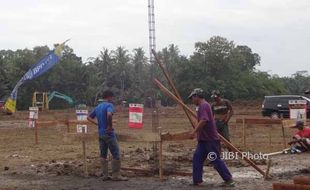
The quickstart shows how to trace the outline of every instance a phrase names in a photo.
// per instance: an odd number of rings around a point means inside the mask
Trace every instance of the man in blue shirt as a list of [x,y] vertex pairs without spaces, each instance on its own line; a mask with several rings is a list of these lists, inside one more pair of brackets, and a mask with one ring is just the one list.
[[[103,92],[103,100],[89,115],[87,119],[94,124],[98,125],[99,140],[100,152],[100,157],[102,166],[103,174],[103,180],[108,180],[110,179],[116,181],[120,181],[129,180],[126,178],[121,176],[120,173],[121,164],[120,159],[120,152],[119,147],[113,127],[112,117],[115,111],[114,107],[112,103],[114,95],[112,91],[108,90]],[[113,158],[112,163],[112,177],[109,176],[108,167],[108,162],[107,158],[108,150],[109,149],[111,153]],[[96,122],[95,117],[97,120]]]

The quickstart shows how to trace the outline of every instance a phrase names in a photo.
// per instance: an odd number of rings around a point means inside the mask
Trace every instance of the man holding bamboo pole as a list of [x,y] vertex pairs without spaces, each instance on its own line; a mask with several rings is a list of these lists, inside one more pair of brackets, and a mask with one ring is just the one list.
[[197,141],[198,141],[195,152],[193,158],[193,181],[194,185],[201,185],[203,182],[202,175],[203,177],[203,168],[204,162],[207,157],[224,181],[223,186],[233,187],[235,183],[232,178],[232,176],[224,162],[221,158],[220,151],[220,139],[218,134],[210,105],[204,98],[204,93],[202,89],[198,88],[193,90],[189,96],[193,104],[197,105],[197,110],[198,124],[193,131],[193,135],[197,135]]

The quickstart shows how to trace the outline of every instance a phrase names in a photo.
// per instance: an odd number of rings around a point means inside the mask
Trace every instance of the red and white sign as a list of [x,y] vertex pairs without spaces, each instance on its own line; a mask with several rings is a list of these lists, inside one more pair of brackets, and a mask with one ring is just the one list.
[[297,119],[306,120],[307,118],[307,101],[305,100],[289,100],[290,119]]
[[144,105],[142,104],[129,104],[129,128],[134,128],[139,129],[143,128],[143,117]]

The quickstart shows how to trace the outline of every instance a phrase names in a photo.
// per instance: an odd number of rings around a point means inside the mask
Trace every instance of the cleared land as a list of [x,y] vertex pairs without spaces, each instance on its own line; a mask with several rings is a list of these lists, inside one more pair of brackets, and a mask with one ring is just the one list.
[[[165,142],[163,151],[164,159],[164,170],[167,180],[162,182],[158,179],[157,172],[153,171],[154,163],[153,147],[152,143],[134,142],[121,142],[123,161],[123,167],[129,168],[144,169],[150,172],[130,171],[122,171],[131,180],[127,182],[101,182],[100,177],[100,166],[98,156],[98,143],[96,138],[87,143],[87,158],[89,169],[90,178],[83,178],[82,146],[80,142],[64,141],[64,135],[67,130],[65,126],[47,126],[39,129],[39,145],[34,145],[34,130],[27,127],[28,112],[19,112],[13,116],[0,116],[0,189],[123,189],[190,189],[191,177],[185,175],[181,176],[174,173],[186,174],[191,172],[191,160],[195,145],[195,139],[181,142]],[[280,155],[272,157],[272,165],[270,173],[274,176],[271,180],[265,181],[261,175],[241,160],[225,160],[237,183],[235,189],[264,189],[271,188],[273,182],[291,182],[292,177],[297,175],[310,176],[310,153],[305,153],[296,155]],[[246,126],[246,144],[244,144],[242,126],[235,123],[236,118],[260,118],[260,105],[255,103],[235,103],[236,115],[232,118],[230,130],[233,144],[242,150],[254,153],[268,153],[284,149],[281,126],[277,125],[271,126]],[[185,115],[179,107],[171,107],[169,108],[159,108],[159,125],[163,131],[178,132],[190,129],[190,125]],[[151,132],[151,110],[145,110],[145,127],[141,130],[135,130],[127,128],[128,110],[124,108],[118,108],[118,112],[115,116],[116,124],[116,131],[129,133],[133,135]],[[74,109],[63,111],[52,111],[40,113],[40,120],[50,120],[75,119]],[[221,180],[212,167],[206,161],[205,172],[206,187],[214,189],[220,189]],[[265,171],[267,166],[265,160],[257,160],[256,163]],[[295,131],[291,129],[285,129],[287,142]],[[96,127],[91,127],[90,132],[96,132]],[[71,131],[76,130],[73,125]]]

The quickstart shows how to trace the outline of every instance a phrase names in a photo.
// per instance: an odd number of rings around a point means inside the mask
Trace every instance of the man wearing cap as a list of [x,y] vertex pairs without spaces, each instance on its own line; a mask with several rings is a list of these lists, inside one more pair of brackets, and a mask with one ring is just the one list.
[[293,141],[289,142],[289,146],[290,145],[295,148],[301,151],[305,151],[310,150],[310,128],[304,125],[304,121],[297,121],[295,126],[292,128],[297,128],[298,130],[293,137]]
[[212,105],[212,110],[214,114],[214,117],[215,119],[218,132],[227,140],[230,141],[229,132],[229,128],[228,123],[231,118],[233,114],[233,109],[230,101],[221,97],[221,95],[220,91],[216,90],[213,90],[212,92],[212,96],[211,96],[214,101],[214,102]]
[[201,185],[203,182],[203,169],[204,161],[208,158],[212,164],[224,181],[223,186],[234,186],[235,182],[233,181],[232,176],[224,162],[220,156],[220,140],[217,131],[214,118],[213,119],[213,114],[209,103],[204,99],[204,93],[202,89],[198,88],[193,90],[189,96],[193,104],[197,105],[197,113],[198,123],[194,130],[192,134],[197,136],[197,141],[198,141],[195,152],[193,156],[193,185]]

